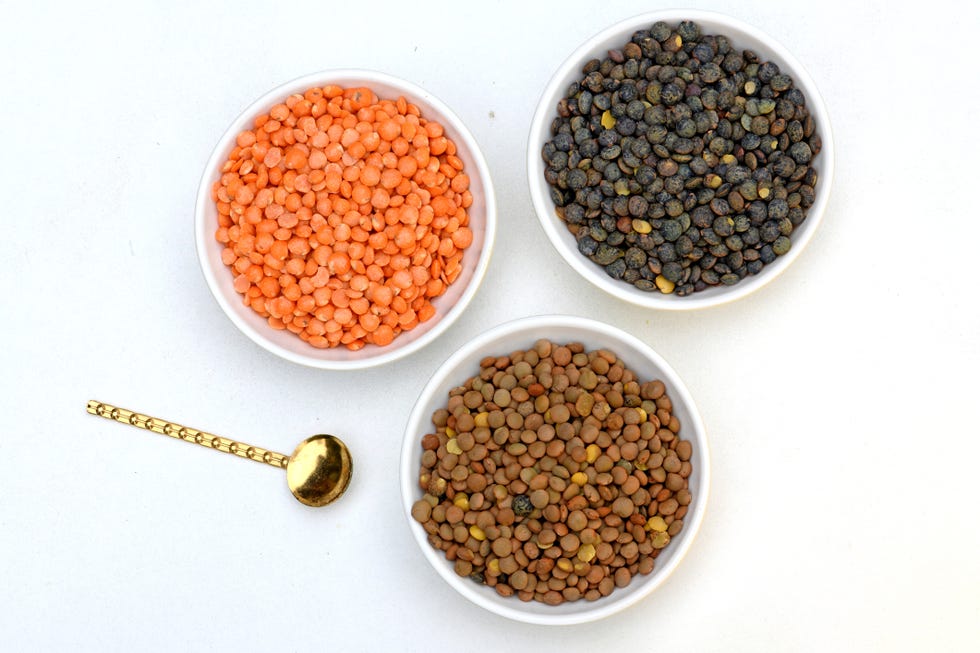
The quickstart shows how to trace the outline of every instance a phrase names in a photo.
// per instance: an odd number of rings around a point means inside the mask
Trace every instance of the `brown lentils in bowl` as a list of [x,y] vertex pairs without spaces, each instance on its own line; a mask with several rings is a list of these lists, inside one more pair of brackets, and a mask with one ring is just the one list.
[[494,588],[498,594],[555,605],[580,599],[595,600],[629,584],[634,575],[651,573],[659,554],[680,531],[692,497],[687,485],[691,470],[692,443],[678,436],[681,428],[662,380],[642,381],[611,350],[586,351],[581,343],[559,345],[541,339],[529,350],[481,360],[479,373],[449,392],[447,405],[433,413],[434,432],[423,436],[419,485],[424,494],[412,507],[412,517],[425,528],[431,546],[443,551],[457,573]]

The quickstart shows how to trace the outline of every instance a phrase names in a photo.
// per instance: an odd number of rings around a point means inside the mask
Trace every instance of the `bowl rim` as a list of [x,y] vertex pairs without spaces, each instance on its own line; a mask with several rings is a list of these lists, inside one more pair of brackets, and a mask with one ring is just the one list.
[[[344,370],[363,369],[382,365],[409,356],[434,341],[456,321],[472,300],[481,285],[489,266],[496,234],[497,210],[494,188],[489,166],[481,148],[466,124],[448,105],[421,86],[384,72],[358,68],[323,69],[297,77],[276,86],[249,103],[229,124],[216,143],[202,171],[195,201],[195,245],[201,269],[210,292],[224,313],[240,331],[256,344],[275,355],[295,363],[319,369]],[[438,115],[437,119],[451,127],[473,160],[476,170],[470,173],[470,177],[478,176],[483,187],[485,211],[482,247],[473,274],[458,300],[422,335],[398,347],[398,339],[381,349],[377,355],[340,360],[317,356],[315,352],[326,353],[334,349],[318,350],[311,347],[311,354],[298,353],[280,346],[248,323],[221,290],[214,270],[209,263],[208,248],[213,237],[211,228],[206,224],[207,208],[211,202],[210,192],[214,171],[220,167],[227,156],[227,150],[244,122],[266,106],[293,93],[329,83],[333,80],[354,80],[368,87],[374,84],[383,84],[397,89],[410,102],[420,101],[432,107]]]
[[[635,336],[615,326],[590,318],[568,315],[548,314],[520,318],[497,325],[478,335],[446,359],[430,377],[421,391],[406,424],[399,464],[399,480],[403,511],[414,540],[431,567],[455,590],[469,601],[495,614],[522,622],[541,625],[570,625],[590,622],[610,616],[638,603],[666,582],[690,551],[704,520],[710,493],[710,460],[709,445],[703,420],[687,387],[672,366],[650,346]],[[697,493],[686,517],[682,536],[673,541],[678,546],[670,560],[642,580],[643,585],[637,591],[617,597],[615,593],[590,604],[587,609],[571,614],[539,614],[521,610],[524,603],[513,597],[513,605],[503,604],[477,591],[478,586],[459,577],[452,571],[441,551],[436,551],[427,541],[425,532],[411,515],[412,506],[417,497],[417,471],[411,465],[421,437],[420,428],[429,422],[430,416],[426,407],[433,399],[438,387],[468,359],[481,349],[499,338],[537,330],[543,328],[568,328],[584,330],[600,338],[618,341],[643,353],[659,370],[674,403],[682,402],[690,414],[686,437],[694,443],[701,458]]]
[[[760,29],[722,12],[690,9],[665,9],[641,13],[617,22],[588,38],[578,46],[562,61],[549,80],[538,101],[529,130],[526,162],[529,188],[533,206],[539,222],[553,246],[567,263],[580,275],[595,286],[615,297],[645,308],[684,311],[718,306],[743,298],[760,289],[782,274],[803,252],[824,219],[833,183],[836,158],[831,120],[825,103],[815,82],[801,62],[780,42]],[[620,280],[612,278],[563,240],[565,228],[554,215],[554,206],[547,194],[543,174],[544,169],[540,154],[542,143],[535,135],[542,133],[554,114],[554,106],[565,77],[594,53],[599,43],[616,36],[628,37],[629,33],[660,20],[667,21],[688,20],[717,23],[734,32],[723,34],[736,43],[742,35],[760,41],[775,54],[774,59],[791,74],[797,87],[804,89],[808,107],[817,122],[822,143],[820,177],[815,199],[802,226],[794,229],[791,250],[764,267],[758,274],[749,276],[730,286],[719,286],[683,297],[639,290]]]

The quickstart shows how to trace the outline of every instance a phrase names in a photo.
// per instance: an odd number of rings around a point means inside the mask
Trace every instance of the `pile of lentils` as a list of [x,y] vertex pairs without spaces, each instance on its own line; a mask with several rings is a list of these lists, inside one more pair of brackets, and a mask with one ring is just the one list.
[[448,404],[431,417],[436,431],[423,436],[419,485],[424,494],[412,507],[412,515],[428,533],[429,542],[452,562],[456,573],[494,588],[498,594],[555,605],[580,599],[595,600],[629,584],[634,575],[651,573],[659,554],[681,530],[692,496],[688,488],[693,446],[678,436],[681,427],[662,381],[640,382],[613,351],[586,351],[581,343],[560,345],[541,339],[531,349],[481,361],[479,373],[449,393]]
[[589,60],[582,69],[583,79],[573,83],[560,103],[542,154],[556,212],[576,237],[579,251],[613,276],[642,290],[687,295],[713,286],[734,284],[790,251],[792,230],[801,224],[814,200],[817,174],[810,164],[822,146],[803,94],[780,68],[749,50],[736,51],[724,35],[702,35],[698,24],[684,20],[674,27],[659,21],[649,29],[637,31],[621,49],[610,50],[605,58]]

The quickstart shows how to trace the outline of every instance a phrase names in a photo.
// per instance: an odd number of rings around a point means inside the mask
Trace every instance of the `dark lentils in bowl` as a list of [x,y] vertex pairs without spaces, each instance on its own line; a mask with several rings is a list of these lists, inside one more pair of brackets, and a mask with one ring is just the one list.
[[821,151],[821,140],[803,93],[775,63],[763,60],[751,50],[737,50],[724,35],[705,35],[694,21],[682,21],[674,25],[661,21],[635,32],[628,43],[584,64],[581,79],[572,83],[560,103],[542,152],[546,179],[558,216],[576,237],[578,250],[611,276],[643,290],[684,296],[713,287],[734,285],[791,250],[791,234],[805,219],[814,200],[818,174],[811,164]]

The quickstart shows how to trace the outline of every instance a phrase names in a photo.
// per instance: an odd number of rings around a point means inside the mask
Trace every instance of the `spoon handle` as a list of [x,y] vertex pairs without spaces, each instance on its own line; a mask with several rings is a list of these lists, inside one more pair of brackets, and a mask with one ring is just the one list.
[[90,399],[87,405],[87,413],[165,435],[223,452],[232,454],[258,462],[285,469],[289,461],[289,456],[264,449],[139,413]]

